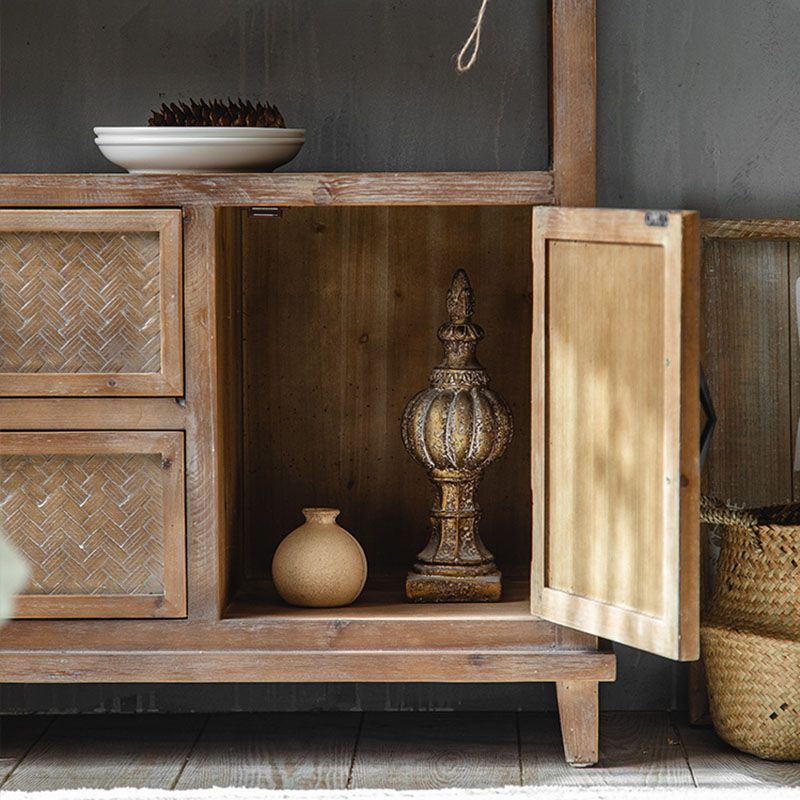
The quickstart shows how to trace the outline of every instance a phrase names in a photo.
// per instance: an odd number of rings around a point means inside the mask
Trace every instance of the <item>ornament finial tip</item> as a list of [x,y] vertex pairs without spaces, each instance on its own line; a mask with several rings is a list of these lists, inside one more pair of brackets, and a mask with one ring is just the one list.
[[459,268],[455,271],[447,297],[447,310],[452,324],[463,324],[470,321],[474,310],[474,298],[472,288],[467,275],[463,269]]

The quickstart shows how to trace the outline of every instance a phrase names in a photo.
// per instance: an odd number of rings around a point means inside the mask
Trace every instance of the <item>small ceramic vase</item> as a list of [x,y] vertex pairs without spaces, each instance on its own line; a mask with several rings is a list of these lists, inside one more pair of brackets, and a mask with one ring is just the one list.
[[277,591],[284,601],[292,605],[306,607],[335,607],[347,605],[355,601],[363,590],[367,575],[367,562],[363,549],[355,538],[336,523],[340,510],[331,508],[306,508],[302,510],[306,519],[305,523],[287,535],[276,549],[272,564],[272,576]]

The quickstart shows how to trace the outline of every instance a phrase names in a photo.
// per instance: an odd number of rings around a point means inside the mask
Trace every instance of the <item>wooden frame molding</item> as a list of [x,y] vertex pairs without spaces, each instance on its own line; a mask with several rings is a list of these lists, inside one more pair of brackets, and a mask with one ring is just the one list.
[[[118,594],[97,592],[89,594],[21,594],[16,601],[15,614],[17,618],[94,618],[181,617],[186,613],[183,434],[179,432],[119,432],[88,431],[84,432],[48,432],[0,433],[0,456],[96,456],[154,454],[160,456],[160,474],[163,493],[161,510],[162,594]],[[66,506],[57,508],[57,515],[70,514],[69,507],[73,500],[66,495]],[[102,564],[92,564],[92,571],[102,571]],[[75,547],[83,548],[82,543],[76,542]],[[127,491],[120,485],[120,492]],[[94,476],[88,476],[90,484]]]
[[[120,234],[153,232],[158,235],[158,329],[160,341],[159,370],[151,372],[24,372],[0,372],[0,396],[52,395],[135,396],[180,396],[183,392],[181,214],[178,210],[59,210],[34,210],[0,211],[0,234],[58,233]],[[106,302],[108,297],[121,298],[125,289],[124,280],[116,274],[117,264],[122,268],[128,264],[125,260],[112,262],[113,276],[107,276],[102,302]],[[72,275],[74,265],[83,266],[82,262],[69,261],[70,274],[57,277],[77,286],[76,293],[86,291],[82,282]],[[80,302],[80,293],[67,296],[70,306]],[[61,294],[65,288],[56,285],[52,290]],[[129,303],[134,304],[140,299],[134,296]],[[91,297],[97,297],[92,286]],[[29,306],[29,298],[25,297],[25,305]]]

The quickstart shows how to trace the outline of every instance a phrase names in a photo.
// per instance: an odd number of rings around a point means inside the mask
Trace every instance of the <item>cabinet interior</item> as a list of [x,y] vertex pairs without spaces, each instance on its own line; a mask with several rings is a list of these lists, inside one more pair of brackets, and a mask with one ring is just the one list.
[[[253,216],[245,210],[235,212],[241,247],[231,247],[223,265],[232,305],[222,318],[223,339],[235,343],[219,356],[236,360],[221,391],[232,421],[226,430],[240,467],[222,476],[231,502],[239,505],[226,534],[228,616],[406,614],[485,617],[527,614],[531,543],[530,466],[531,207],[527,206],[291,207],[272,217]],[[431,493],[425,470],[406,453],[400,437],[400,418],[407,400],[427,385],[430,369],[442,359],[436,331],[446,317],[445,296],[453,271],[466,268],[476,293],[475,320],[487,333],[477,352],[492,380],[491,386],[506,398],[514,414],[515,436],[503,458],[488,468],[478,494],[482,509],[481,534],[504,574],[504,596],[499,604],[438,607],[411,606],[403,600],[404,575],[427,539]],[[369,580],[363,596],[352,608],[329,612],[292,609],[277,598],[270,580],[271,558],[280,540],[302,522],[301,507],[330,506],[342,509],[339,522],[362,543],[369,563]]]

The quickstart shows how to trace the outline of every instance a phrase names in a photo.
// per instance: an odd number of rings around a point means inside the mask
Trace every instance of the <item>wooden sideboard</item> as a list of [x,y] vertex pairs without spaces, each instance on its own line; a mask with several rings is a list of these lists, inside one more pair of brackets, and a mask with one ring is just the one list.
[[[678,476],[678,445],[697,431],[684,390],[695,391],[696,368],[696,216],[672,213],[651,226],[642,212],[555,209],[552,173],[520,175],[0,176],[2,261],[3,396],[0,400],[4,528],[32,563],[33,581],[18,603],[19,617],[0,632],[0,678],[5,681],[556,681],[567,759],[576,765],[597,761],[598,682],[615,678],[615,656],[598,645],[598,634],[683,659],[697,656],[696,514],[696,444],[684,447]],[[576,246],[597,272],[616,268],[621,283],[638,259],[618,260],[626,247],[658,254],[636,297],[653,296],[642,312],[630,307],[616,348],[662,313],[665,327],[647,346],[647,370],[623,373],[625,388],[639,393],[656,377],[670,403],[661,456],[674,484],[664,489],[660,468],[650,469],[644,504],[655,529],[639,543],[635,517],[613,528],[584,503],[582,530],[569,520],[548,532],[544,516],[564,514],[539,481],[551,471],[585,496],[601,489],[590,469],[551,459],[565,448],[544,445],[541,406],[549,381],[541,346],[573,317]],[[505,591],[500,603],[419,605],[403,602],[402,577],[424,539],[429,487],[403,450],[398,427],[401,408],[439,355],[435,335],[453,267],[466,266],[477,291],[479,320],[489,331],[482,358],[516,414],[517,438],[482,487],[485,535],[505,575]],[[362,599],[352,607],[327,610],[293,609],[279,602],[269,582],[270,556],[305,504],[339,505],[344,523],[365,546],[372,576]],[[565,302],[546,313],[536,281],[557,281]],[[590,341],[610,309],[581,312],[581,335]],[[593,458],[636,457],[637,448],[598,443]],[[645,427],[620,425],[634,436],[651,429],[648,415],[632,416]],[[665,346],[679,369],[659,378]],[[531,241],[537,258],[555,277],[531,269]],[[640,492],[631,484],[620,502],[637,505]],[[661,394],[638,397],[659,413]],[[568,414],[586,415],[579,392]],[[638,563],[619,568],[626,553]]]
[[[595,10],[593,0],[553,0],[551,16],[551,168],[540,172],[220,175],[0,175],[0,450],[4,530],[32,561],[33,581],[18,602],[18,618],[0,631],[0,680],[11,682],[306,681],[556,682],[566,760],[587,765],[598,759],[598,682],[615,678],[615,658],[599,636],[680,658],[696,657],[697,624],[696,306],[697,229],[694,215],[554,209],[595,203]],[[403,601],[402,577],[427,536],[428,486],[403,449],[398,426],[403,406],[436,360],[444,292],[454,267],[466,267],[477,293],[477,319],[488,331],[481,358],[515,414],[516,436],[504,458],[490,469],[481,490],[484,535],[504,574],[504,595],[498,604],[411,605]],[[343,522],[365,545],[371,577],[362,599],[348,609],[292,609],[278,601],[269,581],[270,556],[304,504],[341,506]],[[618,363],[629,352],[646,363],[604,376],[606,421],[595,420],[592,394],[569,389],[604,350],[585,346],[551,394],[548,340],[572,327],[590,345],[616,319],[623,323],[611,332]],[[649,304],[616,316],[600,276],[611,269],[620,296],[646,250],[651,268],[639,288]],[[586,261],[598,297],[582,296],[577,264]],[[607,509],[613,488],[627,510],[618,527]],[[655,431],[657,466],[635,439]],[[544,300],[555,279],[562,302]],[[653,321],[664,336],[642,336]],[[646,478],[644,495],[636,489],[637,470]],[[547,476],[559,475],[558,497]],[[615,441],[615,424],[628,438]],[[651,525],[640,538],[640,518]]]

